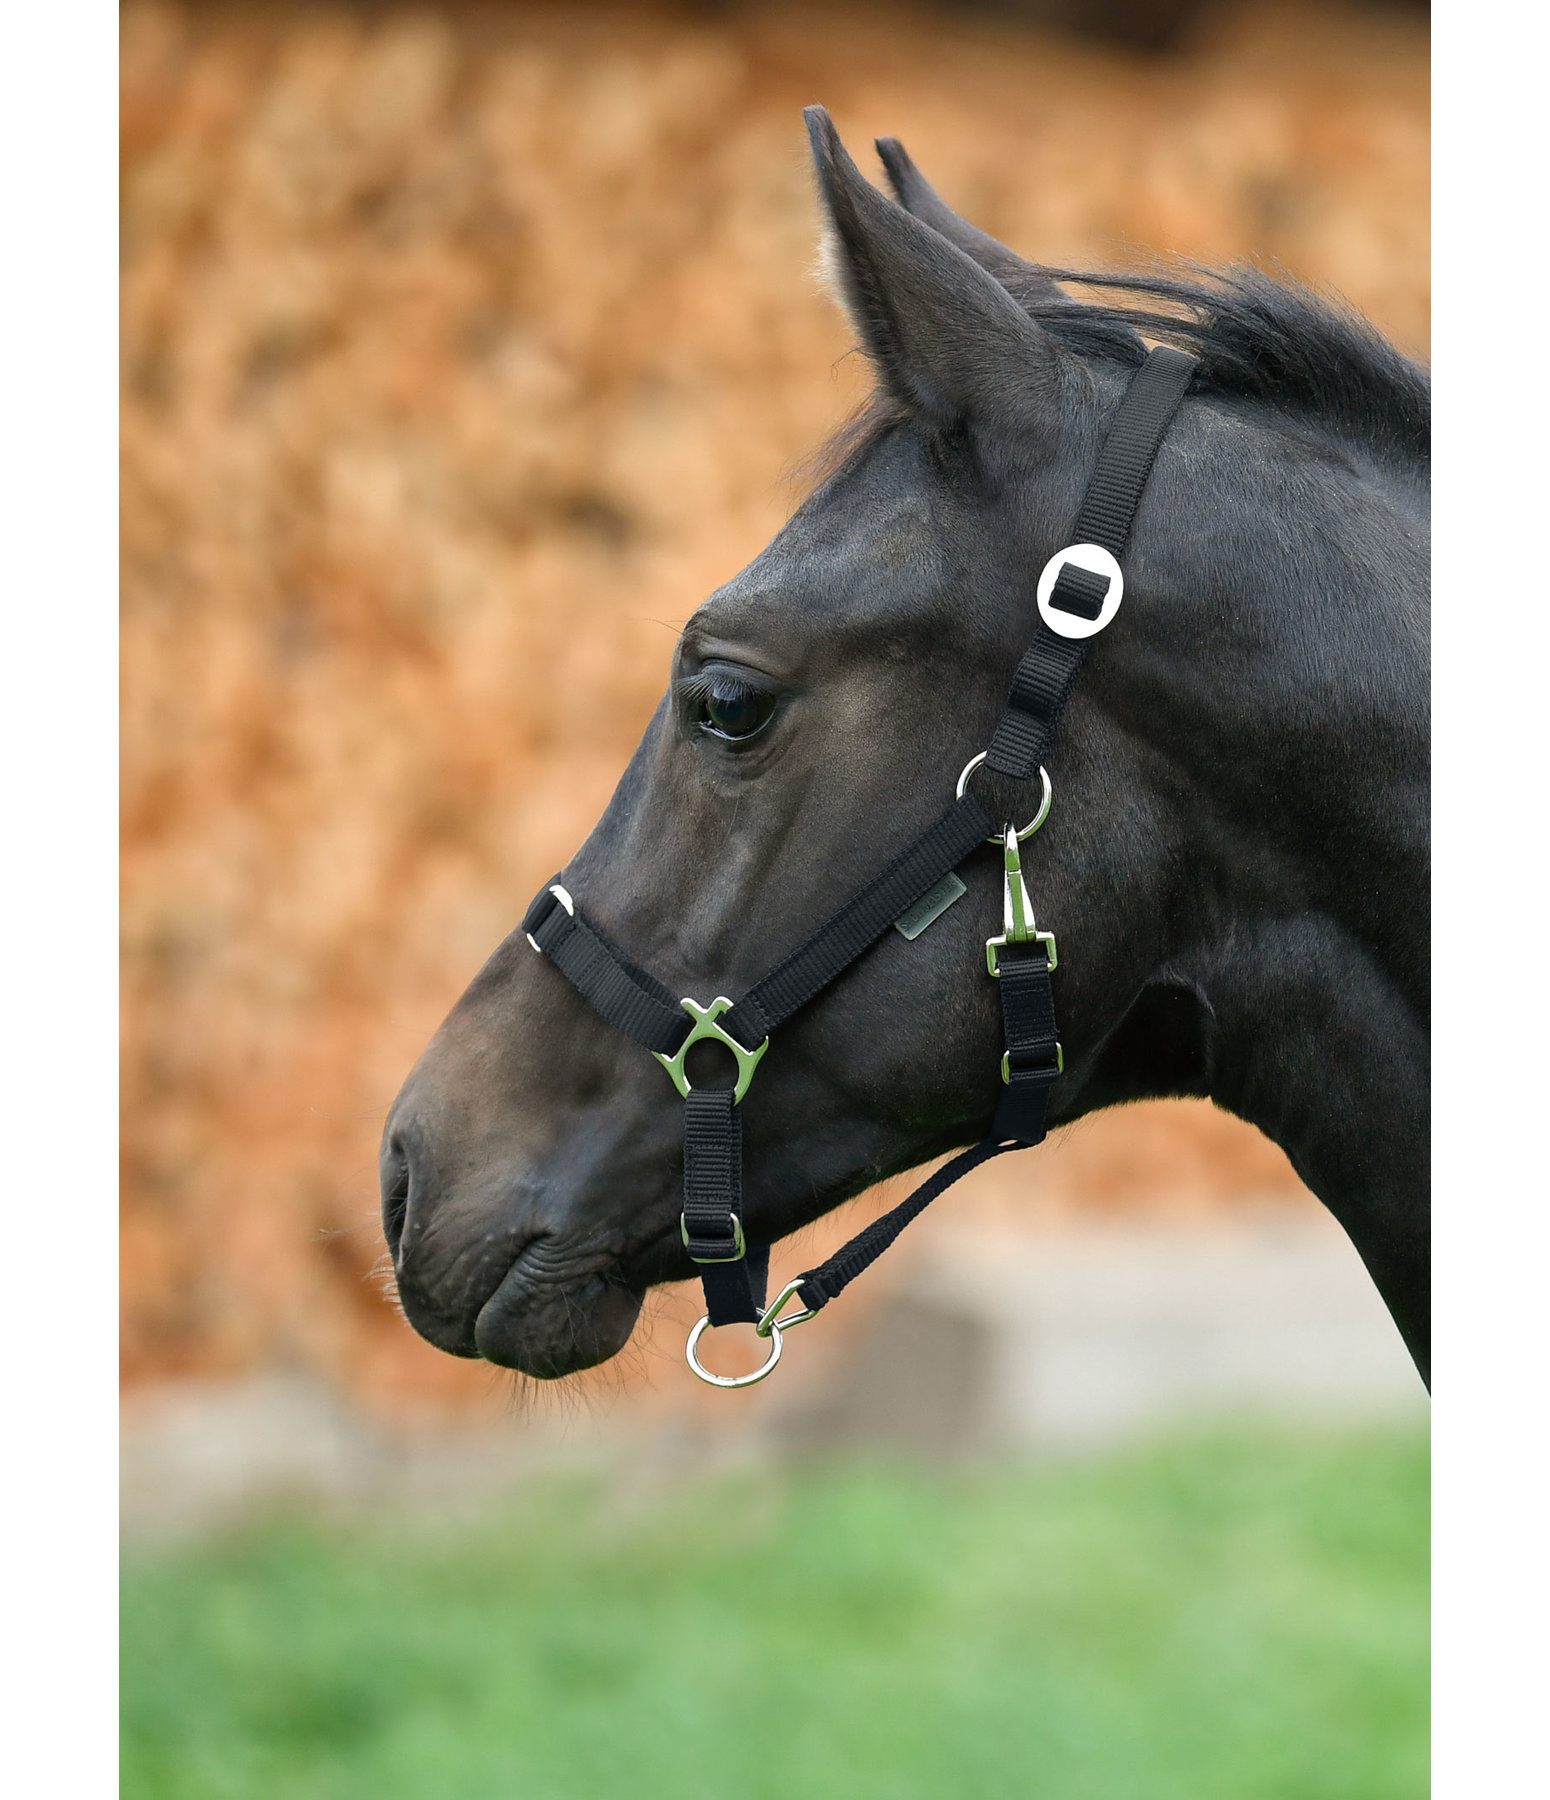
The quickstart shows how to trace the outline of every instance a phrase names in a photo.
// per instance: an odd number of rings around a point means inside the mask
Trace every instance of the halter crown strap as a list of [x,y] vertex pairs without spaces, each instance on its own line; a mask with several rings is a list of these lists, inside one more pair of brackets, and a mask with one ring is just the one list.
[[[689,1339],[691,1366],[719,1385],[742,1386],[775,1367],[782,1329],[813,1316],[880,1255],[923,1208],[979,1163],[1045,1138],[1048,1094],[1063,1070],[1050,977],[1056,961],[1055,938],[1033,926],[1016,845],[1042,823],[1049,795],[1033,827],[1004,832],[1006,930],[986,946],[990,973],[997,978],[1003,1018],[1002,1091],[989,1136],[943,1165],[905,1200],[816,1268],[803,1272],[765,1309],[769,1246],[748,1244],[742,1216],[741,1097],[770,1033],[856,961],[901,915],[987,840],[1000,843],[983,808],[964,788],[970,764],[955,804],[735,1003],[681,1001],[583,917],[558,876],[532,901],[521,927],[533,948],[549,959],[607,1022],[663,1060],[685,1097],[683,1242],[701,1273],[708,1314]],[[1133,375],[1106,434],[1068,548],[1051,559],[1040,582],[1040,624],[1013,677],[1008,700],[982,761],[1002,776],[1026,780],[1039,770],[1092,635],[1111,620],[1124,586],[1119,562],[1159,447],[1197,366],[1194,357],[1158,346]],[[734,1379],[709,1376],[696,1361],[693,1348],[705,1326],[752,1320],[775,1344],[759,1375]],[[690,1087],[679,1056],[691,1034],[718,1036],[738,1057],[739,1089]],[[805,1311],[781,1321],[780,1308],[799,1290]]]
[[[1118,561],[1125,549],[1135,515],[1158,450],[1197,366],[1196,359],[1169,346],[1155,348],[1133,376],[1105,439],[1073,531],[1073,544],[1094,544]],[[1012,680],[1008,701],[991,739],[986,766],[1005,777],[1028,780],[1049,753],[1058,719],[1087,652],[1087,639],[1061,636],[1042,621]],[[1060,573],[1049,599],[1052,607],[1086,619],[1096,619],[1108,582],[1069,563]]]

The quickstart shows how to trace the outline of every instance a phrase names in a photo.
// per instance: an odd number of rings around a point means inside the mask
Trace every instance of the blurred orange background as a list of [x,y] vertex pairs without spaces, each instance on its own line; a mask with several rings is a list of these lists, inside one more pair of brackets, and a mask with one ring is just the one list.
[[[772,535],[801,495],[800,464],[866,391],[841,318],[811,279],[817,220],[799,109],[823,101],[865,167],[872,136],[897,133],[943,193],[982,226],[1038,261],[1116,267],[1141,250],[1221,261],[1253,254],[1349,297],[1410,352],[1425,355],[1428,317],[1428,35],[1416,12],[1256,4],[1203,11],[1167,55],[1153,57],[991,15],[896,6],[191,7],[135,3],[123,9],[124,1375],[130,1384],[287,1366],[316,1371],[370,1405],[441,1410],[485,1405],[490,1372],[443,1357],[412,1336],[377,1277],[376,1136],[402,1076],[479,964],[591,826],[660,694],[677,625]],[[951,1196],[955,1217],[1311,1203],[1273,1146],[1208,1105],[1141,1106],[1093,1119]],[[878,1196],[818,1229],[837,1239]]]

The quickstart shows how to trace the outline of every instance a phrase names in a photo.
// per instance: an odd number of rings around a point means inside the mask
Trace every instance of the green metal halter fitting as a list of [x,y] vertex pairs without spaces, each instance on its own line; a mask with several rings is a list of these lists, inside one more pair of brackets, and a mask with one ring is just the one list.
[[718,1022],[721,1016],[732,1008],[733,1002],[724,996],[717,996],[708,1007],[703,1007],[690,997],[683,998],[681,1003],[695,1023],[678,1050],[671,1056],[658,1052],[651,1052],[665,1069],[680,1095],[686,1098],[690,1091],[685,1065],[687,1053],[696,1042],[707,1039],[719,1042],[732,1052],[736,1060],[738,1073],[734,1091],[734,1102],[741,1102],[751,1083],[755,1069],[770,1044],[768,1036],[755,1050],[748,1050],[728,1033]]

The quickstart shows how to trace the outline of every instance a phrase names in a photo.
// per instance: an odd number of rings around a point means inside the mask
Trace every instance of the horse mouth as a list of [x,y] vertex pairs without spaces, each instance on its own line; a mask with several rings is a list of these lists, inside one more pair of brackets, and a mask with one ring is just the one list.
[[604,1246],[594,1234],[590,1244],[551,1230],[523,1228],[508,1201],[497,1209],[492,1230],[451,1239],[435,1230],[435,1211],[416,1213],[413,1168],[415,1141],[394,1130],[385,1142],[381,1172],[384,1230],[404,1318],[419,1335],[443,1353],[511,1368],[542,1379],[558,1379],[609,1359],[629,1340],[652,1276],[620,1268],[617,1242]]
[[490,1363],[545,1380],[559,1379],[608,1360],[623,1348],[632,1333],[645,1297],[645,1287],[632,1285],[611,1267],[566,1267],[554,1251],[552,1240],[539,1239],[520,1253],[475,1316],[472,1327],[473,1352]]

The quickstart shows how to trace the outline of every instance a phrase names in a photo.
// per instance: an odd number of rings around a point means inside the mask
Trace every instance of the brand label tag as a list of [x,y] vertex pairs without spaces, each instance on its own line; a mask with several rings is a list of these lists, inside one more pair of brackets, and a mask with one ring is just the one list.
[[906,940],[914,940],[923,933],[968,890],[955,873],[949,872],[908,908],[893,924]]

